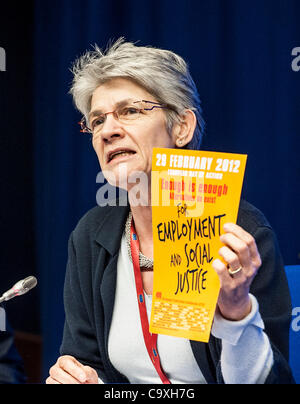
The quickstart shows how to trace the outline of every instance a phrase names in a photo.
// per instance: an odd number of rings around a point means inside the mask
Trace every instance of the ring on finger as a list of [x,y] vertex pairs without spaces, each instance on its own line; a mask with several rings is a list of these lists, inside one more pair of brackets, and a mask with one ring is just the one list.
[[229,267],[228,271],[231,276],[232,276],[238,273],[242,270],[242,266],[241,265],[238,269],[234,270],[231,270],[233,269]]

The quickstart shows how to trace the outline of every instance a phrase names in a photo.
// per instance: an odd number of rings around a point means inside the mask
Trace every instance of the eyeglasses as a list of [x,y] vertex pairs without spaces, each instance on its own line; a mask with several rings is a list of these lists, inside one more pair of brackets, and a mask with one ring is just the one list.
[[156,108],[165,109],[163,108],[168,108],[167,105],[155,102],[145,100],[137,101],[127,104],[118,106],[114,111],[103,113],[96,115],[92,118],[90,124],[90,128],[87,124],[84,116],[79,123],[81,128],[80,132],[85,133],[93,134],[97,134],[101,131],[106,120],[108,114],[113,114],[118,121],[122,123],[128,123],[126,122],[137,120],[141,115],[145,111],[151,111]]

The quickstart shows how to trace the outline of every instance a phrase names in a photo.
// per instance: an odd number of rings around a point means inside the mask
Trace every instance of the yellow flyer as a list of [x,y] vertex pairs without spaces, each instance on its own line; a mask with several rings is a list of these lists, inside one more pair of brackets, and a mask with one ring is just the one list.
[[212,261],[217,258],[221,259],[218,252],[222,245],[219,239],[223,231],[223,225],[227,222],[236,222],[247,157],[246,155],[191,150],[154,148],[153,152],[152,175],[152,211],[154,250],[154,274],[153,297],[149,332],[185,338],[199,341],[208,342],[220,287],[218,277],[212,266]]

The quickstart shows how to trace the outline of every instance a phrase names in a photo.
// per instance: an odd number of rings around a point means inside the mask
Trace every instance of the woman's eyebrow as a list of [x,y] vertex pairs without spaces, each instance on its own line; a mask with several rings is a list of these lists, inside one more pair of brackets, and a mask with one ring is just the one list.
[[[114,107],[114,108],[118,108],[119,107],[127,104],[134,101],[136,99],[132,98],[128,98],[123,100],[122,100],[116,103]],[[93,111],[90,112],[89,116],[89,120],[94,117],[104,113],[102,109],[98,108]]]

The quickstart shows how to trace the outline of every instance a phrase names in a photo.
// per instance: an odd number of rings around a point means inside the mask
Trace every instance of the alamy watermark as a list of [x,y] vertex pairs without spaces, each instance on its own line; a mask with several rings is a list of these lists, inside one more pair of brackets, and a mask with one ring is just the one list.
[[296,57],[292,60],[291,67],[294,72],[296,72],[300,71],[300,47],[296,47],[292,49],[291,55],[294,56]]
[[[127,206],[127,190],[128,192],[128,200],[131,206],[176,206],[183,201],[188,205],[189,211],[193,211],[199,214],[203,207],[205,195],[213,196],[217,198],[227,193],[228,186],[216,186],[212,184],[204,184],[204,172],[193,172],[198,176],[188,177],[188,170],[178,170],[152,171],[152,176],[151,180],[145,172],[141,171],[128,172],[127,163],[118,165],[118,172],[112,171],[102,171],[97,175],[96,184],[102,184],[96,195],[96,201],[99,206],[116,206],[117,201],[119,206]],[[150,190],[151,186],[150,181],[156,184],[160,184],[160,192],[156,192],[151,195]],[[197,195],[194,191],[197,190]]]
[[6,71],[6,52],[4,48],[0,47],[0,71]]
[[294,307],[292,311],[292,316],[294,317],[292,321],[291,327],[294,332],[299,332],[300,330],[300,307]]

